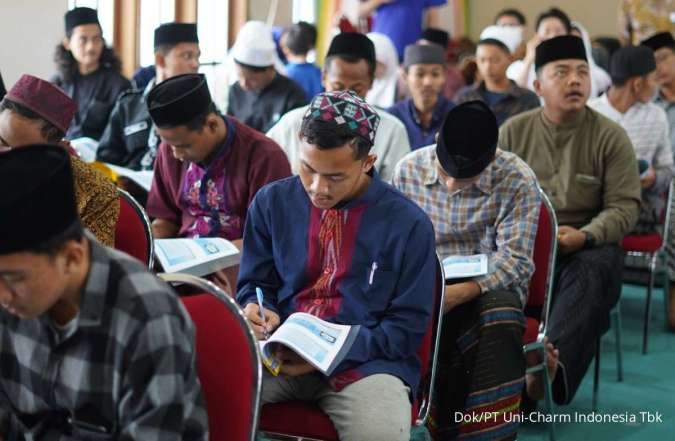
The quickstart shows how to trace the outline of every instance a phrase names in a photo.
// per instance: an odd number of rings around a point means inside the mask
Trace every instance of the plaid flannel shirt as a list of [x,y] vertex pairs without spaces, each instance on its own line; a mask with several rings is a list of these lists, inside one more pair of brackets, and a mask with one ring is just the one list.
[[490,274],[475,279],[483,293],[499,289],[513,290],[520,295],[522,303],[526,304],[529,284],[534,268],[532,257],[541,201],[536,177],[527,164],[515,155],[498,149],[494,161],[482,172],[478,181],[466,188],[450,193],[444,183],[439,180],[438,165],[435,150],[436,146],[432,145],[411,153],[398,164],[392,184],[421,207],[430,217],[435,229],[437,251],[442,259],[452,255],[488,254],[490,264]]
[[0,435],[5,441],[24,440],[207,440],[207,416],[195,365],[194,326],[179,300],[164,283],[150,273],[138,261],[99,244],[87,233],[91,246],[91,266],[82,296],[79,314],[65,329],[57,329],[46,314],[35,319],[23,320],[0,311],[0,412],[5,416],[5,429]]

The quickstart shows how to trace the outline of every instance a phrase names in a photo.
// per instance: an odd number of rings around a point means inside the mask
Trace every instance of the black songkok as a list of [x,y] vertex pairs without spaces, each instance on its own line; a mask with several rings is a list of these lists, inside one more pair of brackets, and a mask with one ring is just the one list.
[[151,89],[147,97],[147,104],[150,116],[157,127],[174,127],[187,124],[196,117],[206,112],[212,101],[205,76],[201,74],[186,74],[173,77],[163,81]]
[[69,228],[80,222],[78,216],[74,190],[74,184],[69,154],[63,147],[51,145],[37,144],[12,149],[7,152],[0,153],[0,188],[6,189],[0,195],[0,235],[0,255],[22,252],[43,244],[65,232]]
[[650,48],[655,51],[663,47],[668,47],[675,50],[675,40],[670,32],[662,32],[657,34],[656,34],[649,38],[642,41],[640,45],[646,46]]
[[547,64],[554,61],[566,59],[578,59],[587,61],[585,46],[581,38],[571,35],[558,36],[542,42],[536,47],[535,62],[535,71]]
[[656,63],[653,50],[645,46],[629,46],[618,49],[613,55],[611,59],[610,74],[613,82],[620,82],[633,77],[642,76],[648,74],[656,69]]
[[449,34],[445,31],[441,29],[433,28],[425,28],[422,33],[421,39],[423,39],[441,46],[444,50],[448,47],[449,43]]
[[78,7],[68,11],[65,15],[65,23],[66,33],[68,33],[78,26],[88,24],[97,24],[100,28],[100,23],[98,19],[97,11],[94,9],[86,7]]
[[164,45],[175,45],[179,43],[199,43],[196,23],[165,23],[156,28],[154,32],[154,47],[157,48]]
[[333,39],[326,54],[326,57],[337,56],[346,56],[364,59],[370,63],[376,64],[375,47],[371,40],[365,34],[351,32],[347,32],[336,35]]
[[404,52],[404,59],[403,63],[405,68],[418,64],[438,64],[445,65],[445,54],[443,49],[439,46],[435,44],[422,45],[418,44],[407,45]]
[[498,126],[496,118],[488,106],[481,101],[468,101],[455,107],[447,113],[439,133],[436,149],[437,158],[442,168],[449,176],[459,179],[465,179],[474,177],[480,174],[493,160],[496,152],[498,136]]

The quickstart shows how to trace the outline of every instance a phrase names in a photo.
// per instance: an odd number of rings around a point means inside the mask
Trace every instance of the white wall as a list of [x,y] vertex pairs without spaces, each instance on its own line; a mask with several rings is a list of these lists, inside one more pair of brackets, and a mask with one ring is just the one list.
[[2,18],[0,26],[0,71],[4,80],[5,86],[9,89],[23,73],[29,73],[47,80],[55,71],[53,59],[54,48],[64,36],[64,29],[63,16],[67,10],[68,0],[0,0],[0,17]]

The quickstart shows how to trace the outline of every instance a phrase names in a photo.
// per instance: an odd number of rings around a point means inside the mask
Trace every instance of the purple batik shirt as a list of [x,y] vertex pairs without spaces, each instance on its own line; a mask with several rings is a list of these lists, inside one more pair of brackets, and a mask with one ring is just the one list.
[[268,183],[291,175],[290,165],[283,151],[274,141],[230,117],[223,117],[227,127],[226,140],[218,147],[216,155],[208,165],[194,162],[181,162],[174,158],[170,146],[163,141],[159,146],[154,171],[154,177],[148,200],[147,211],[150,217],[168,220],[180,226],[179,237],[223,237],[229,240],[241,239],[249,204],[259,189]]

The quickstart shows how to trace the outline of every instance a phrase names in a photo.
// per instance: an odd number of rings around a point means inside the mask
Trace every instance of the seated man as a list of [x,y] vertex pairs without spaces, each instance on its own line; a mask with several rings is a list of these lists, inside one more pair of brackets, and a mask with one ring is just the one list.
[[[324,64],[322,81],[326,91],[333,92],[343,90],[354,90],[363,100],[373,84],[376,66],[375,47],[366,35],[355,33],[343,33],[335,36],[329,46]],[[376,157],[375,168],[384,182],[390,180],[397,162],[411,150],[405,128],[399,120],[386,112],[380,112],[380,126],[373,147],[373,152]],[[298,160],[301,143],[298,137],[303,117],[309,107],[305,106],[288,113],[266,134],[281,145],[290,161],[294,173],[299,173],[300,164]]]
[[264,133],[270,129],[282,116],[291,110],[303,106],[308,102],[308,97],[302,88],[292,80],[278,73],[274,65],[276,58],[276,48],[272,36],[268,35],[259,35],[254,39],[238,38],[231,50],[237,75],[238,81],[230,86],[228,98],[227,114],[236,118],[250,127]]
[[[515,116],[502,126],[499,141],[500,148],[514,152],[529,164],[555,208],[559,224],[558,253],[552,307],[548,325],[550,339],[560,351],[559,368],[553,384],[554,400],[563,405],[571,401],[595,353],[595,342],[609,328],[609,313],[620,295],[623,253],[617,243],[633,228],[638,217],[640,198],[640,187],[637,164],[630,140],[622,127],[585,106],[590,93],[589,67],[582,39],[574,36],[560,36],[545,41],[537,46],[535,64],[537,75],[535,90],[544,102],[544,107]],[[543,385],[529,384],[528,396],[536,399],[543,396]]]
[[207,418],[195,364],[193,324],[174,292],[134,259],[99,244],[78,219],[69,154],[61,146],[31,145],[0,154],[0,187],[7,189],[0,197],[0,230],[7,233],[0,240],[0,354],[3,366],[0,372],[0,438],[8,440],[118,439],[139,440],[208,440]]
[[[415,397],[420,377],[420,365],[416,351],[429,325],[433,302],[434,278],[436,274],[432,224],[422,211],[372,172],[376,156],[370,152],[379,122],[378,114],[352,91],[321,93],[315,97],[306,113],[300,129],[299,176],[271,184],[262,189],[253,202],[246,225],[237,298],[258,337],[273,330],[292,313],[302,311],[332,322],[360,326],[355,341],[331,376],[327,377],[289,351],[280,351],[279,356],[284,360],[279,377],[265,376],[263,380],[263,404],[298,399],[315,401],[332,420],[341,440],[395,441],[409,439],[411,419],[410,397]],[[264,292],[265,325],[260,319],[256,296],[257,286]]]
[[189,237],[223,237],[230,240],[241,238],[249,204],[259,189],[267,183],[290,175],[290,167],[283,152],[276,143],[234,119],[221,115],[214,106],[204,74],[186,74],[167,79],[153,88],[146,97],[149,111],[161,140],[155,164],[154,178],[148,200],[147,214],[153,218],[152,229],[155,238]]
[[645,46],[623,47],[613,54],[611,62],[612,87],[600,97],[590,100],[588,106],[622,126],[626,131],[632,143],[637,159],[647,167],[641,175],[642,201],[636,232],[647,233],[657,231],[660,227],[665,206],[662,194],[668,190],[673,174],[673,154],[670,143],[667,117],[664,110],[651,101],[656,91],[656,65],[653,51]]
[[[446,286],[444,302],[444,317],[432,426],[439,440],[480,435],[484,439],[515,439],[519,425],[511,417],[505,424],[504,415],[518,414],[525,369],[522,342],[525,321],[522,310],[527,301],[529,282],[534,270],[532,258],[541,201],[536,178],[531,169],[517,156],[496,148],[498,127],[495,116],[482,101],[470,101],[456,107],[445,116],[437,144],[412,152],[399,163],[392,184],[419,205],[428,215],[434,224],[437,252],[442,259],[452,255],[487,254],[492,273]],[[479,415],[488,412],[500,412],[501,417],[489,420],[480,425],[459,423],[454,417],[456,412]],[[478,343],[467,346],[462,339],[470,339]],[[475,406],[485,400],[489,404]]]
[[159,143],[146,104],[146,97],[152,87],[173,76],[198,72],[200,51],[196,25],[188,23],[164,23],[154,30],[154,43],[156,75],[144,89],[133,89],[124,93],[119,97],[100,141],[96,155],[98,161],[107,162],[136,170],[145,169],[151,171]]
[[409,45],[405,50],[403,66],[404,70],[403,76],[411,97],[397,103],[388,110],[391,114],[395,116],[405,125],[412,151],[434,143],[437,134],[447,112],[454,107],[454,103],[446,99],[443,93],[446,77],[445,52],[438,44],[427,44],[425,45]]
[[[36,143],[49,143],[62,145],[65,149],[69,149],[69,143],[63,139],[78,107],[60,88],[48,82],[29,75],[23,75],[11,89],[0,103],[0,146],[13,147]],[[101,243],[107,246],[114,246],[115,231],[120,209],[118,192],[115,186],[109,179],[74,155],[70,155],[70,159],[75,185],[75,191],[78,213],[85,227],[90,230]]]
[[[480,100],[486,103],[494,113],[499,125],[512,116],[540,106],[540,102],[536,94],[529,90],[520,87],[506,76],[506,71],[512,61],[510,50],[502,40],[495,38],[485,38],[478,42],[476,50],[476,61],[481,80],[478,84],[460,94],[456,99],[457,103],[474,100]],[[496,27],[496,33],[502,30]]]
[[[670,142],[671,147],[675,153],[675,40],[670,32],[661,32],[643,41],[641,44],[650,48],[654,51],[657,68],[656,70],[657,74],[656,79],[659,85],[659,88],[655,103],[665,110],[669,120]],[[670,269],[671,286],[667,303],[668,307],[668,323],[671,329],[675,329],[675,283],[671,283],[675,278],[675,259],[670,259],[669,263]],[[671,217],[671,229],[668,246],[668,253],[675,253],[675,217]]]

